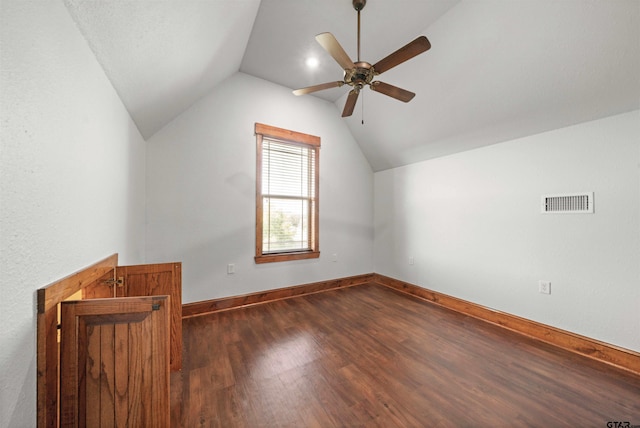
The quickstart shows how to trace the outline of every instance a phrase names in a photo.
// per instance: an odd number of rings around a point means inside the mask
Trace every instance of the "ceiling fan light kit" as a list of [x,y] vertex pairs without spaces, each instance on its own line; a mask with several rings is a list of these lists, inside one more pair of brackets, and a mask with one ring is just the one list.
[[358,15],[357,53],[358,57],[356,62],[352,61],[334,36],[330,33],[321,33],[316,36],[317,41],[334,59],[344,70],[343,80],[316,85],[294,90],[294,95],[303,95],[318,91],[342,86],[346,84],[352,87],[343,110],[342,117],[346,117],[352,114],[361,89],[367,85],[373,90],[401,101],[409,102],[416,94],[407,90],[379,81],[373,81],[375,77],[392,68],[430,49],[431,45],[426,36],[421,36],[372,65],[368,62],[360,60],[360,13],[366,4],[366,0],[352,0],[352,4]]

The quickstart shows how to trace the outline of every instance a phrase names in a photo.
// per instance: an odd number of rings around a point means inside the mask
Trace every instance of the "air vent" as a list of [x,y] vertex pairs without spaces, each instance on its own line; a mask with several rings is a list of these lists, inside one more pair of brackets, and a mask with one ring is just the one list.
[[593,202],[593,192],[588,192],[586,193],[565,194],[547,195],[542,195],[542,213],[559,213],[594,213]]

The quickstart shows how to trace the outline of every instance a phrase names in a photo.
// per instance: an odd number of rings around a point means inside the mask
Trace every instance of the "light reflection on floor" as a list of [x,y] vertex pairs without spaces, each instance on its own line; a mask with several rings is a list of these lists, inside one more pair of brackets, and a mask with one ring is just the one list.
[[276,342],[272,342],[256,361],[252,369],[252,377],[255,379],[267,379],[292,369],[300,367],[314,360],[320,356],[317,344],[310,335],[303,332]]

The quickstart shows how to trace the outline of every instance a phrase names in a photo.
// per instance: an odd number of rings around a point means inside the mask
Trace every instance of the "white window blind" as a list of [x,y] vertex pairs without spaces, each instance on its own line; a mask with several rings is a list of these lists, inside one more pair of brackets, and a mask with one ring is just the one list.
[[262,200],[263,206],[262,253],[267,254],[302,251],[309,251],[313,249],[313,218],[315,199],[315,163],[316,150],[312,147],[304,145],[282,142],[264,137],[262,144]]

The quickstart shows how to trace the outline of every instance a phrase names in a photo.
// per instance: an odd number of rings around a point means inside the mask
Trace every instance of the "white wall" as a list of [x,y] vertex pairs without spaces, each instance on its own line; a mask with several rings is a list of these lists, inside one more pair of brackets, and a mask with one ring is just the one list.
[[33,427],[36,422],[36,290],[117,251],[123,263],[144,263],[144,216],[145,144],[120,100],[60,1],[24,1],[2,0],[0,15],[0,104],[1,108],[0,161],[0,350],[0,426]]
[[[151,138],[147,145],[147,258],[148,262],[174,260],[183,261],[183,301],[192,302],[372,272],[373,260],[373,173],[343,121],[335,105],[312,97],[293,97],[291,90],[242,73],[237,73]],[[320,166],[320,243],[321,257],[317,259],[256,265],[253,258],[255,254],[255,121],[321,137]],[[226,273],[227,263],[235,263],[236,273],[230,276]],[[338,254],[338,262],[331,262],[331,254]]]
[[[375,174],[375,272],[427,288],[633,350],[640,351],[640,116],[634,112],[611,117]],[[540,215],[541,194],[594,191],[595,214]],[[539,294],[538,280],[551,280],[551,295]],[[409,265],[408,257],[415,257],[415,265]]]

